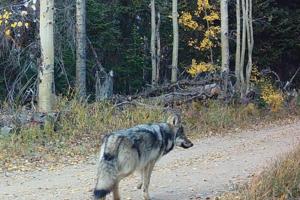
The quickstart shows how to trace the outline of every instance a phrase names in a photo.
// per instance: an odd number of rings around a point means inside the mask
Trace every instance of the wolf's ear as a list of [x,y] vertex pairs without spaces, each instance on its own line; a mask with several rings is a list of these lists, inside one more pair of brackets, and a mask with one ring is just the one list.
[[169,116],[169,117],[167,121],[167,123],[173,126],[177,126],[180,125],[181,121],[180,116],[178,115],[173,115]]
[[103,134],[105,135],[101,135],[100,138],[101,143],[105,143],[104,142],[107,138],[109,135],[110,134]]

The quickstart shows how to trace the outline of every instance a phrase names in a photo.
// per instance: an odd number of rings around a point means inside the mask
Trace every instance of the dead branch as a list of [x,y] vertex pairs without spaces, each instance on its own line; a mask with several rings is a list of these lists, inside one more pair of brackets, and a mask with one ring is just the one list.
[[299,67],[289,81],[288,80],[283,89],[284,90],[286,90],[288,86],[292,83],[294,79],[300,70],[300,67]]
[[[153,89],[147,93],[145,92],[139,95],[133,97],[129,96],[114,96],[113,101],[115,103],[115,107],[120,107],[128,105],[138,105],[159,106],[168,107],[171,105],[175,105],[186,103],[197,100],[203,100],[211,98],[216,97],[221,93],[221,88],[218,84],[214,83],[205,85],[198,85],[190,87],[185,87],[192,82],[185,82],[184,84],[180,83],[170,85],[163,88],[158,89],[154,90]],[[176,88],[177,84],[182,86],[186,86],[179,89]],[[169,91],[163,93],[162,90]],[[191,85],[196,84],[195,82]],[[173,89],[173,91],[169,90]]]
[[105,70],[103,66],[99,60],[98,56],[95,49],[94,48],[89,38],[87,36],[87,41],[90,46],[91,49],[95,58],[95,60],[97,64],[97,65],[99,68],[99,69],[101,72],[106,74]]

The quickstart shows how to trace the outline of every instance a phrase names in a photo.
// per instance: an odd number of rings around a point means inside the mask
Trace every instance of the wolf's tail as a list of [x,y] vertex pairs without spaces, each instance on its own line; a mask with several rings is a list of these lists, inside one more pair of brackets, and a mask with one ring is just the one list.
[[112,136],[104,138],[104,144],[101,152],[100,153],[100,159],[98,169],[98,178],[96,186],[94,192],[94,196],[96,199],[103,198],[112,191],[114,187],[117,182],[118,177],[118,170],[117,157],[120,144],[121,140],[121,138]]
[[98,178],[96,186],[94,190],[94,197],[97,199],[105,197],[105,196],[111,192],[113,188],[116,183],[116,173],[117,173],[114,168],[111,168],[110,163],[108,163],[104,161],[105,162],[100,163],[98,175]]
[[94,191],[94,195],[95,199],[98,199],[103,198],[109,193],[111,192],[108,190],[101,189],[99,190],[95,189]]

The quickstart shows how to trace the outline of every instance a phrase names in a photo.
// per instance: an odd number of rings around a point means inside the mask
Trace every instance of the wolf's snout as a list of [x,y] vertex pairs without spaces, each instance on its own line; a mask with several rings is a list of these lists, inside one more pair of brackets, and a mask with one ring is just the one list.
[[191,141],[187,140],[188,141],[184,141],[182,145],[183,148],[189,148],[193,146],[193,143]]

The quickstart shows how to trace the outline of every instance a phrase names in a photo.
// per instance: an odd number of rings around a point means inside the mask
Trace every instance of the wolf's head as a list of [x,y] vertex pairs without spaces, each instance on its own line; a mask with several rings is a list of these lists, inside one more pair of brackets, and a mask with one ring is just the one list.
[[175,145],[184,148],[189,148],[193,146],[193,144],[186,136],[184,132],[184,129],[182,125],[181,124],[181,120],[179,115],[173,115],[168,118],[167,122],[173,131],[173,132],[175,135]]

